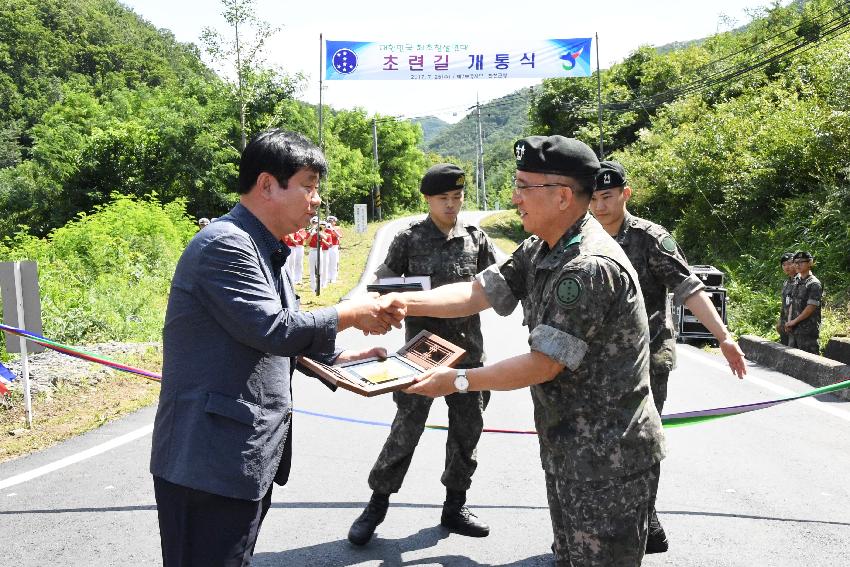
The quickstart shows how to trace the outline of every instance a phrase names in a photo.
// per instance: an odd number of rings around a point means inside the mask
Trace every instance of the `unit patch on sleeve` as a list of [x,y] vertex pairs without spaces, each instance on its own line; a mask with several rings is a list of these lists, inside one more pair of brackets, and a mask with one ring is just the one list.
[[574,276],[565,276],[556,284],[555,293],[558,303],[565,307],[569,307],[575,304],[582,294],[582,287],[578,278]]

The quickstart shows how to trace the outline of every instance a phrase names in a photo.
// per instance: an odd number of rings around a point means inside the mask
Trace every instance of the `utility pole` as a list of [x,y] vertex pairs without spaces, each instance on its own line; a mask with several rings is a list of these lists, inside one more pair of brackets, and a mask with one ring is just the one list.
[[476,111],[478,123],[478,153],[479,157],[478,162],[478,166],[479,170],[478,175],[478,182],[480,183],[482,200],[483,202],[483,210],[488,210],[488,205],[486,195],[486,185],[484,169],[483,133],[481,119],[480,103],[477,94],[476,101]]
[[[380,182],[376,182],[371,196],[372,214],[373,219],[381,220]],[[373,154],[375,170],[378,175],[380,175],[379,161],[378,156],[377,131],[377,117],[373,117],[372,134],[373,132]]]

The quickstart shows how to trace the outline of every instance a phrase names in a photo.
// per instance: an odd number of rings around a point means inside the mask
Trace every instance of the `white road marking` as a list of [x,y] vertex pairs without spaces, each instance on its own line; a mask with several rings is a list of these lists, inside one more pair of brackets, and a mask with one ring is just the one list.
[[151,433],[153,428],[153,424],[149,424],[141,428],[65,458],[21,474],[16,475],[0,481],[0,490],[19,484],[20,484],[79,462],[123,445]]
[[[846,412],[813,398],[806,398],[793,402],[806,405],[812,408],[832,415],[850,423],[850,413]],[[731,370],[726,363],[713,360],[706,354],[700,355],[683,348],[677,348],[677,355],[683,355],[692,359],[731,374]],[[743,379],[786,397],[799,395],[800,393],[774,384],[768,381],[753,376],[749,374]]]

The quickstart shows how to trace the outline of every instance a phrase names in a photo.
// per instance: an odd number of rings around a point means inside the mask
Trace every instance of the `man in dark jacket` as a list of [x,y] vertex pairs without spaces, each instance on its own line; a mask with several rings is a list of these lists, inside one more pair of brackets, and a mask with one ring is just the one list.
[[334,348],[337,331],[354,326],[368,333],[382,333],[399,324],[404,311],[370,297],[310,312],[300,312],[290,277],[284,266],[289,250],[282,242],[284,236],[304,226],[320,205],[318,186],[328,167],[320,150],[303,136],[274,129],[256,136],[242,154],[239,176],[240,202],[226,215],[196,234],[180,258],[172,281],[163,334],[163,382],[153,433],[150,470],[153,475],[164,566],[248,566],[263,519],[270,505],[273,483],[285,484],[290,470],[292,404],[290,383],[296,356],[303,354],[330,364],[386,353],[381,349],[339,352]]

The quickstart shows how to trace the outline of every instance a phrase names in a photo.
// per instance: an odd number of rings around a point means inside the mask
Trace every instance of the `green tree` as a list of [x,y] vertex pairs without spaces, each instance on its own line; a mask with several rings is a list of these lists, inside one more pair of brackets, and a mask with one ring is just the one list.
[[230,37],[226,38],[214,28],[206,27],[202,30],[201,39],[208,53],[219,66],[223,67],[225,77],[232,76],[233,84],[232,95],[237,105],[240,125],[241,146],[239,150],[244,150],[248,138],[247,121],[248,108],[260,101],[263,94],[268,94],[269,87],[277,93],[281,80],[264,67],[264,44],[279,30],[257,17],[255,6],[256,0],[220,0],[223,7],[222,15],[231,31]]

